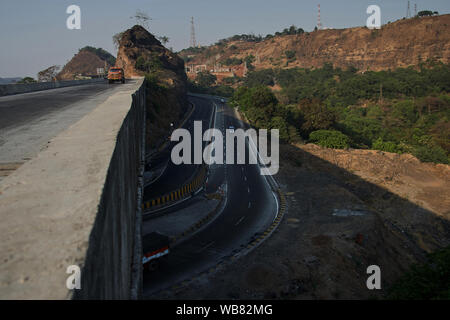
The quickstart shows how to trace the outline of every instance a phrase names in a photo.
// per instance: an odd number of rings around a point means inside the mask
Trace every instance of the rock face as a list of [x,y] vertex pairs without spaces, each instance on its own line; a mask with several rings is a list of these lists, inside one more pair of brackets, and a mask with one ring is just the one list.
[[[147,96],[147,151],[150,152],[165,142],[172,124],[176,127],[187,110],[187,79],[184,67],[184,61],[174,53],[167,49],[151,34],[141,26],[137,25],[123,33],[120,40],[116,63],[116,66],[123,68],[127,78],[147,76],[149,80],[147,83],[148,87]],[[142,68],[142,66],[152,64],[152,68]],[[139,58],[141,69],[136,67]]]
[[[120,41],[119,50],[117,55],[116,66],[123,68],[127,77],[138,77],[144,75],[144,71],[136,69],[136,62],[140,56],[147,61],[151,59],[156,55],[162,64],[162,69],[171,70],[181,77],[184,72],[184,62],[181,58],[164,47],[159,40],[158,40],[144,28],[139,25],[137,25],[123,33]],[[180,74],[181,69],[183,73]]]
[[[345,68],[351,66],[355,67],[362,71],[370,70],[377,71],[417,65],[422,61],[433,59],[446,63],[450,63],[450,15],[441,15],[441,16],[406,19],[385,25],[379,30],[370,30],[365,27],[342,29],[328,29],[296,35],[281,36],[257,43],[251,43],[242,41],[228,42],[224,47],[212,46],[198,54],[185,50],[182,55],[191,58],[190,64],[201,64],[214,65],[214,62],[220,62],[230,57],[241,58],[251,55],[256,57],[254,64],[256,69],[301,67],[306,68],[313,68],[320,67],[327,62],[331,62],[336,67]],[[287,63],[286,51],[295,51],[295,60]]]
[[57,77],[60,80],[72,80],[81,75],[84,76],[93,76],[97,75],[97,68],[103,68],[107,70],[112,66],[108,62],[102,59],[94,53],[87,50],[82,50],[77,54],[66,64]]

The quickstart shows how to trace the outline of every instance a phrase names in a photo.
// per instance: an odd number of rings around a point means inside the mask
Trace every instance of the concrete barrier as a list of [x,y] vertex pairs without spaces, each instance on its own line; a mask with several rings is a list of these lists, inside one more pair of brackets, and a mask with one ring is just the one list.
[[142,246],[141,242],[142,216],[143,175],[145,163],[145,84],[133,95],[132,106],[123,122],[117,137],[116,147],[112,156],[95,223],[90,236],[89,246],[84,265],[82,283],[82,289],[75,292],[74,299],[138,299],[142,291]]
[[[145,153],[144,135],[145,131],[145,96],[144,79],[136,83],[127,84],[75,124],[51,140],[47,148],[0,182],[0,255],[2,259],[0,266],[0,299],[139,299],[142,287],[142,248],[141,239],[143,176]],[[81,290],[68,289],[67,282],[71,283],[67,268],[75,265],[81,268]]]
[[106,82],[106,80],[102,78],[94,78],[96,79],[82,80],[59,81],[53,82],[45,82],[25,84],[14,84],[0,85],[0,96],[12,95],[17,94],[39,91],[58,88],[74,86],[89,84],[94,83],[99,83]]

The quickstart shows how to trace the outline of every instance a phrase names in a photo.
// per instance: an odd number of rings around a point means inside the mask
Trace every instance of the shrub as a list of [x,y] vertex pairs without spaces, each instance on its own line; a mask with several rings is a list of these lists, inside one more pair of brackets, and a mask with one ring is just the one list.
[[285,51],[285,55],[287,59],[291,61],[294,60],[295,60],[296,56],[296,52],[295,51],[291,51],[287,50],[289,51]]
[[217,81],[217,77],[209,72],[208,71],[204,71],[197,74],[196,81],[201,87],[209,87],[213,86],[216,82]]
[[396,143],[389,141],[384,142],[382,138],[378,138],[377,140],[373,142],[372,147],[373,149],[388,152],[395,153],[399,153],[400,151]]
[[339,131],[331,130],[319,130],[311,133],[310,136],[310,142],[317,144],[324,147],[338,149],[342,149],[349,148],[350,144],[350,140],[349,137]]
[[388,299],[405,300],[435,300],[439,299],[450,300],[450,247],[447,247],[428,256],[428,261],[424,264],[414,266],[389,289],[389,294]]
[[279,136],[281,140],[285,141],[289,141],[289,131],[288,126],[286,122],[282,117],[278,116],[275,117],[271,119],[271,129],[278,129],[279,131]]
[[152,55],[147,59],[143,56],[138,57],[135,64],[135,68],[138,70],[143,71],[147,73],[152,72],[154,72],[162,68],[162,63],[156,53],[152,53]]
[[445,150],[439,146],[435,145],[430,145],[432,146],[426,145],[428,146],[419,146],[415,148],[413,153],[417,158],[423,162],[428,162],[441,163],[448,164],[449,160]]

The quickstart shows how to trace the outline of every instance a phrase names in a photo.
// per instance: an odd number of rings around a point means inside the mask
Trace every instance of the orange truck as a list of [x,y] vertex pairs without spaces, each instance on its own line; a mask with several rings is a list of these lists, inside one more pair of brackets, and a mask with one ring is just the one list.
[[111,83],[115,82],[116,81],[121,81],[121,83],[125,83],[125,77],[124,70],[121,68],[115,67],[111,67],[108,73],[108,82]]

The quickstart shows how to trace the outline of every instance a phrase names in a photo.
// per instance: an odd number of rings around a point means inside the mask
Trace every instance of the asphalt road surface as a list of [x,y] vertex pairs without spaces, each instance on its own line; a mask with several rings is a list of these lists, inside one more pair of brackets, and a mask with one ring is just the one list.
[[[169,159],[167,167],[162,175],[152,184],[145,188],[144,197],[144,201],[147,201],[163,195],[175,190],[188,181],[192,177],[193,177],[200,165],[196,164],[187,164],[176,165]],[[210,128],[211,124],[210,122],[213,111],[212,101],[195,97],[189,97],[190,101],[194,104],[195,109],[189,119],[185,123],[181,128],[189,130],[192,138],[191,141],[191,147],[194,143],[194,121],[202,121],[202,136],[205,131]],[[179,142],[172,142],[168,149],[170,150]],[[168,152],[163,155],[170,158],[170,152]],[[191,157],[193,163],[193,153]]]
[[22,162],[34,157],[46,145],[49,140],[79,120],[98,105],[103,102],[112,94],[135,84],[135,80],[128,80],[126,85],[101,83],[46,90],[35,92],[0,97],[0,163]]
[[[175,247],[173,247],[167,259],[162,259],[159,267],[156,271],[144,273],[144,298],[153,298],[156,293],[182,281],[187,280],[213,266],[242,246],[247,244],[256,232],[263,232],[274,219],[278,209],[277,200],[265,177],[261,175],[258,165],[244,164],[225,164],[223,165],[215,165],[208,180],[208,192],[212,191],[222,184],[227,183],[227,201],[224,209],[221,214],[203,229]],[[232,126],[245,129],[240,120],[236,119],[232,109],[212,99],[204,99],[206,103],[217,105],[216,122],[216,128],[222,131],[225,137],[225,130]],[[248,144],[246,144],[246,154],[248,155]],[[235,154],[238,152],[235,145]]]

